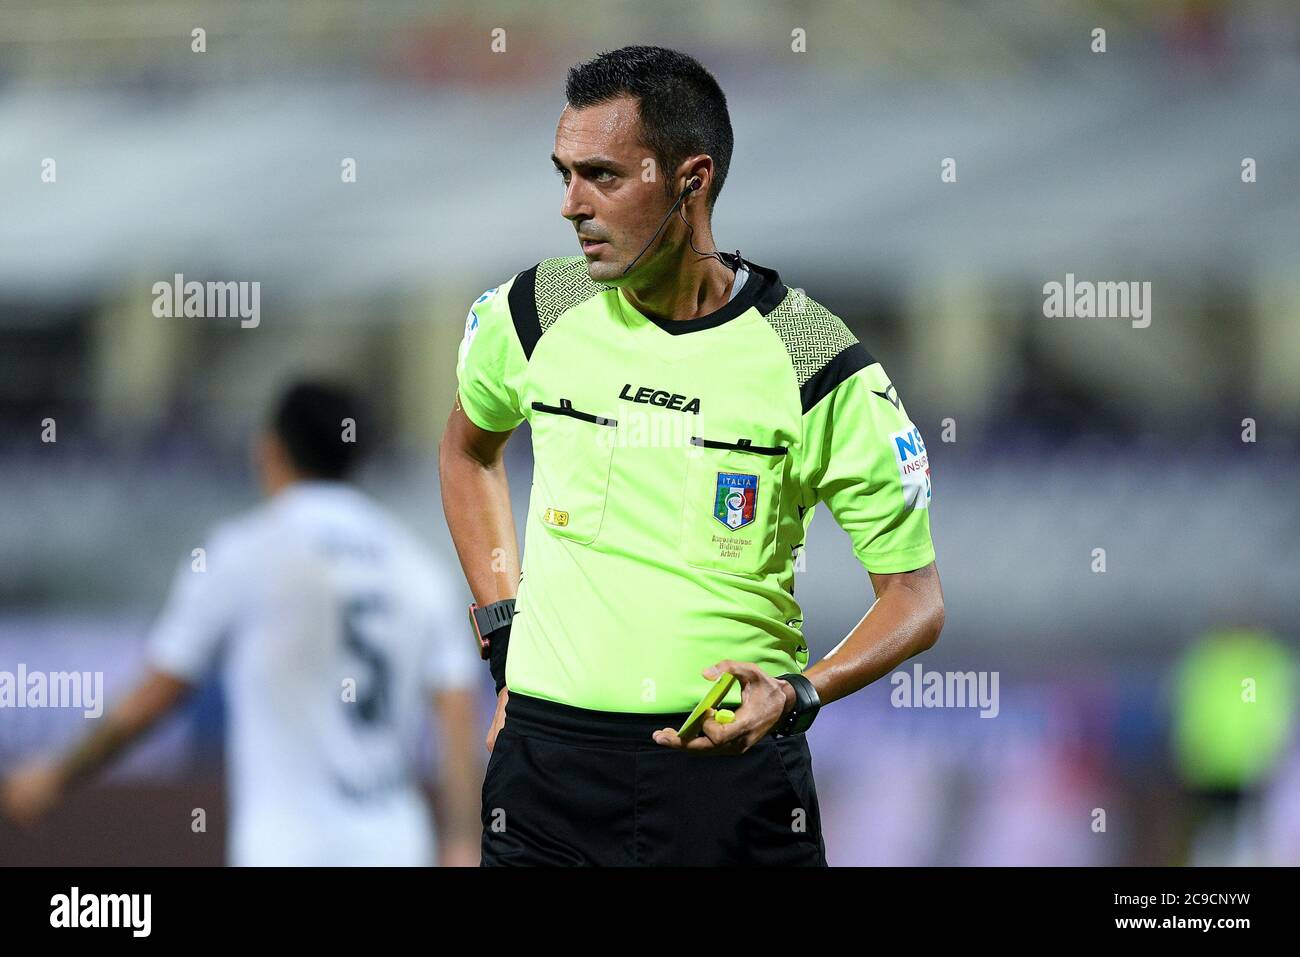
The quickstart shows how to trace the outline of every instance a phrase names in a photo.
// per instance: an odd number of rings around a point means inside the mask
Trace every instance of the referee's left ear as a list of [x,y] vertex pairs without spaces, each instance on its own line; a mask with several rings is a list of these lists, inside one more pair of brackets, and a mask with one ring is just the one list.
[[707,154],[699,154],[692,156],[686,157],[678,168],[679,193],[684,193],[689,200],[695,194],[707,197],[711,184],[713,169],[713,159]]

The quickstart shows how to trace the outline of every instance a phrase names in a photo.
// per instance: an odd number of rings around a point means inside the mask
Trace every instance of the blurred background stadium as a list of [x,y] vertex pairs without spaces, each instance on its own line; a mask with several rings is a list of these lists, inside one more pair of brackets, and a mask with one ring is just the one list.
[[[737,151],[713,224],[719,246],[770,267],[842,316],[890,373],[932,453],[934,535],[949,613],[941,642],[918,660],[929,670],[998,672],[999,710],[893,708],[886,681],[828,709],[810,735],[831,864],[1300,864],[1300,745],[1295,724],[1300,545],[1300,15],[1288,0],[1109,2],[560,3],[2,0],[0,25],[0,669],[103,670],[108,698],[131,682],[173,569],[215,521],[256,501],[246,442],[278,389],[297,372],[327,373],[359,386],[382,413],[383,443],[361,482],[454,562],[439,503],[435,447],[455,390],[454,359],[468,306],[479,293],[543,258],[578,253],[549,160],[567,66],[606,48],[652,42],[693,53],[717,75],[730,101]],[[30,836],[0,821],[0,863],[220,863],[222,701],[215,679],[184,713]],[[814,658],[831,649],[871,603],[869,585],[844,536],[825,513],[815,521],[798,587]],[[1151,282],[1152,321],[1044,318],[1043,285],[1070,274],[1087,280]],[[152,285],[180,273],[188,280],[260,281],[261,321],[154,317]],[[77,734],[80,711],[0,709],[0,771]],[[507,450],[517,518],[524,514],[532,464],[525,429]],[[208,835],[190,833],[189,808],[210,808]],[[1252,708],[1239,703],[1243,677],[1259,689]],[[940,181],[945,158],[956,160],[957,182]],[[57,442],[41,441],[44,419],[56,420]],[[493,703],[484,670],[484,729]]]

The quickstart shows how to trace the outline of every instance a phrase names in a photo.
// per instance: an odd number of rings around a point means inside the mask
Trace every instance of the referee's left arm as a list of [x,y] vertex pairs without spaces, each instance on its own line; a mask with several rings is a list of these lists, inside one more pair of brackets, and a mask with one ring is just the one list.
[[[854,693],[935,644],[945,622],[944,601],[928,522],[932,494],[928,455],[923,439],[879,362],[871,360],[827,391],[804,415],[800,489],[801,516],[823,502],[852,541],[855,555],[867,572],[877,598],[854,628],[825,658],[802,671],[823,706]],[[773,727],[781,725],[796,707],[797,693],[792,682],[769,676],[755,664],[727,660],[702,672],[710,680],[723,670],[734,674],[742,683],[742,707],[729,725],[706,721],[703,740],[682,741],[668,728],[655,738],[667,746],[728,754],[749,747]]]
[[[932,562],[914,571],[888,574],[868,573],[877,599],[856,626],[829,655],[803,673],[813,684],[823,705],[849,695],[889,673],[904,661],[932,647],[937,641],[945,620],[944,600],[936,564]],[[787,713],[794,705],[794,689],[786,683]]]
[[[906,660],[935,645],[945,621],[944,601],[930,533],[929,517],[932,494],[928,449],[880,362],[872,361],[844,380],[806,414],[804,424],[809,456],[807,478],[809,501],[824,502],[851,539],[856,557],[868,574],[876,599],[855,627],[828,656],[805,671],[823,704],[845,697],[884,676]],[[786,686],[787,710],[792,707],[793,690]]]

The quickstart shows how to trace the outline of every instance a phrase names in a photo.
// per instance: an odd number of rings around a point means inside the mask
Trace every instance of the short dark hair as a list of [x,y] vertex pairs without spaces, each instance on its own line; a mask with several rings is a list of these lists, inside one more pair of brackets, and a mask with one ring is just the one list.
[[[368,436],[370,423],[360,400],[352,391],[338,384],[320,381],[299,381],[288,388],[282,395],[272,415],[271,428],[284,445],[293,467],[310,477],[336,480],[345,478],[365,454],[367,447],[361,439]],[[345,419],[351,419],[355,424],[352,435],[345,440]]]
[[602,53],[590,60],[569,68],[565,94],[570,105],[577,109],[599,104],[623,95],[637,97],[644,145],[651,150],[666,175],[689,156],[707,152],[714,161],[714,175],[705,203],[710,214],[726,179],[733,150],[733,133],[724,93],[713,75],[694,58],[674,50],[652,46],[629,46]]

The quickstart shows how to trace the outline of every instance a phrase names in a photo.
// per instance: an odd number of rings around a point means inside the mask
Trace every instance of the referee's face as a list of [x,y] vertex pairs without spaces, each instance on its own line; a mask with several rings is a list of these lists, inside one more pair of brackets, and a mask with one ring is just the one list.
[[652,265],[679,243],[680,223],[669,222],[656,245],[649,249],[626,278],[622,272],[649,240],[671,206],[672,171],[658,170],[651,153],[641,142],[638,106],[634,98],[622,97],[578,110],[566,105],[558,124],[552,160],[565,185],[561,214],[574,225],[591,279],[616,285],[639,274],[654,272]]

